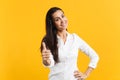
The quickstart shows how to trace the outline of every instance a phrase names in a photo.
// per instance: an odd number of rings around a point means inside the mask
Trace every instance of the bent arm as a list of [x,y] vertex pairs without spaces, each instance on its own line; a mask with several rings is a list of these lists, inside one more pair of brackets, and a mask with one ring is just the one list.
[[84,71],[82,78],[83,76],[83,79],[87,78],[90,74],[96,67],[99,60],[99,56],[98,55],[95,51],[96,50],[94,50],[83,40],[78,36],[76,34],[77,45],[80,50],[90,58],[90,61],[88,67],[85,72]]
[[99,56],[98,55],[88,44],[83,41],[82,40],[82,45],[80,46],[80,50],[90,58],[90,62],[88,66],[94,68],[96,68],[97,64],[99,60]]
[[99,56],[98,55],[95,51],[96,50],[94,50],[83,40],[78,36],[76,35],[78,46],[79,49],[85,54],[89,57],[90,57],[90,62],[88,66],[92,68],[96,68],[97,64],[99,60]]

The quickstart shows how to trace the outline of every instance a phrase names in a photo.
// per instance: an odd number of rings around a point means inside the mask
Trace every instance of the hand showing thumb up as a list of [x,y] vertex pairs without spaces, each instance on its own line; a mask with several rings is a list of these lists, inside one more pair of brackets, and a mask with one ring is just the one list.
[[51,51],[50,50],[46,48],[46,46],[45,42],[42,42],[43,49],[42,52],[43,63],[46,65],[50,65],[50,61],[51,63],[50,59]]

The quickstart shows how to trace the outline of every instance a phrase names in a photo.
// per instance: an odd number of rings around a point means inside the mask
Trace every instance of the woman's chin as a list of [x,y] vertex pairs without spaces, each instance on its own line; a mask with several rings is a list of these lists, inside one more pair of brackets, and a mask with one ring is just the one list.
[[66,27],[64,28],[60,29],[63,31],[67,29]]

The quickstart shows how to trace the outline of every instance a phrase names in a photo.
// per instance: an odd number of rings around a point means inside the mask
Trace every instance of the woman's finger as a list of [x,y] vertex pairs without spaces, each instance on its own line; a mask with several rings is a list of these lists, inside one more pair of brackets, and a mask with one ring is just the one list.
[[43,56],[43,60],[49,60],[51,58],[47,56]]
[[47,55],[43,55],[42,57],[45,58],[49,58],[51,56]]
[[81,77],[83,74],[84,73],[80,72],[77,70],[78,71],[74,71],[74,74],[75,78],[81,79]]
[[46,53],[51,53],[51,51],[50,50],[46,50]]
[[46,51],[47,50],[45,42],[42,42],[43,50],[44,51]]

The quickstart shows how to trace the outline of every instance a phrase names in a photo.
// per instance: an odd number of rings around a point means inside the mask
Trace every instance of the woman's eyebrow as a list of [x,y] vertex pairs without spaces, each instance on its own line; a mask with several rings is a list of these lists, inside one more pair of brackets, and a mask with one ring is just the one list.
[[55,19],[59,19],[61,17],[54,17],[56,18],[52,18]]
[[60,17],[56,17],[54,18],[58,18]]

